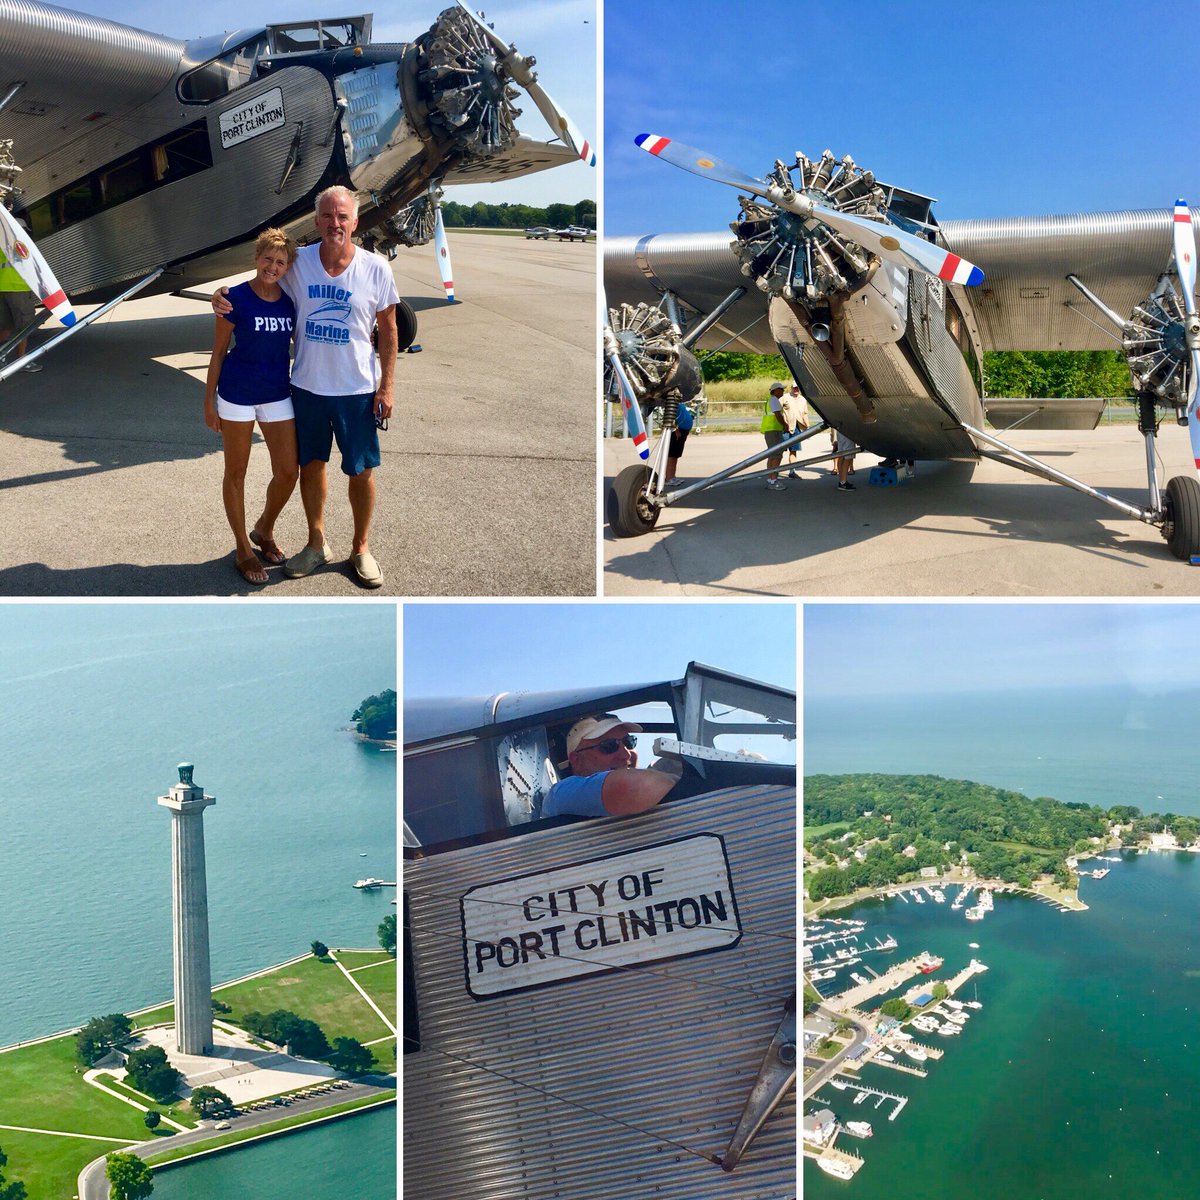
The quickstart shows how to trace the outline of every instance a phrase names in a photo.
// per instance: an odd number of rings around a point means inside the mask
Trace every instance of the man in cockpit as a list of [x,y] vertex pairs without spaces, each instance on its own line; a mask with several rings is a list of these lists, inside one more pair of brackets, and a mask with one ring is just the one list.
[[612,713],[583,717],[571,727],[566,740],[567,755],[573,773],[553,785],[543,801],[542,812],[543,817],[570,815],[594,817],[635,815],[656,806],[677,783],[682,772],[682,759],[660,759],[653,769],[639,769],[635,735],[642,731],[640,726],[623,720]]

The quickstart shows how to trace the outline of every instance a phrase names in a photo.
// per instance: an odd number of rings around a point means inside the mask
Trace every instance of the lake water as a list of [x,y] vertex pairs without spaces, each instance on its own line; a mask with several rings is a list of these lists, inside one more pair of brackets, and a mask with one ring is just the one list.
[[[979,1200],[1073,1200],[1083,1196],[1173,1200],[1194,1193],[1193,1102],[1200,1084],[1200,1035],[1197,1031],[1200,970],[1200,857],[1179,853],[1136,856],[1127,853],[1103,881],[1083,880],[1081,893],[1090,910],[1066,915],[1037,900],[1002,896],[983,922],[968,922],[946,904],[874,901],[836,915],[864,917],[871,935],[894,933],[900,946],[893,954],[868,954],[864,960],[878,971],[925,948],[945,958],[945,966],[930,979],[947,978],[978,956],[990,969],[976,979],[981,1002],[960,1037],[916,1036],[946,1051],[924,1080],[881,1067],[868,1067],[862,1076],[867,1085],[910,1098],[897,1120],[889,1122],[890,1102],[876,1111],[874,1098],[855,1106],[852,1093],[825,1087],[817,1093],[840,1118],[870,1121],[874,1137],[838,1143],[863,1155],[866,1164],[849,1183],[827,1178],[813,1165],[805,1163],[806,1200],[940,1200],[957,1194]],[[977,984],[970,982],[959,997],[970,998]]]
[[1063,689],[912,697],[906,694],[902,670],[895,677],[895,690],[858,699],[809,701],[805,705],[804,773],[926,773],[975,781],[1068,802],[1135,805],[1145,811],[1200,815],[1200,793],[1194,784],[1200,769],[1200,741],[1188,733],[1188,717],[1200,704],[1200,692],[1153,697],[1130,687]]
[[[362,743],[344,729],[361,699],[396,685],[396,616],[393,604],[277,604],[257,602],[202,605],[0,605],[0,925],[7,958],[0,998],[0,1045],[60,1030],[95,1015],[165,1001],[172,995],[170,815],[155,803],[177,780],[176,763],[194,762],[196,782],[218,801],[204,814],[213,980],[224,981],[304,952],[315,937],[331,945],[371,947],[396,891],[358,892],[351,885],[363,875],[396,880],[396,755]],[[362,1118],[338,1123],[327,1136],[345,1138]],[[292,1155],[311,1134],[280,1141]],[[277,1195],[301,1195],[278,1177]]]

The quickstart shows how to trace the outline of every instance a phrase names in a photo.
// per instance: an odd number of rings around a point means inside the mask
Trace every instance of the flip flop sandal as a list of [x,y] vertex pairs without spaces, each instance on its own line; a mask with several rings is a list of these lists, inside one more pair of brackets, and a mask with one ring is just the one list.
[[286,561],[287,557],[272,538],[263,537],[256,529],[250,532],[249,536],[251,543],[258,547],[266,561],[272,565],[281,565]]
[[257,557],[253,555],[243,559],[237,559],[235,554],[235,568],[245,581],[254,586],[264,586],[270,581]]

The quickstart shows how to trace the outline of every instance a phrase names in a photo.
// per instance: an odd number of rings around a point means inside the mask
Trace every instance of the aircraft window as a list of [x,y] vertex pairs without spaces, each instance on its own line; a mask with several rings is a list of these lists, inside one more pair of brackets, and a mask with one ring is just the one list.
[[118,163],[102,172],[99,177],[100,191],[100,204],[102,208],[111,207],[146,191],[148,182],[145,160],[139,155],[135,155]]
[[730,680],[700,676],[698,727],[692,710],[693,700],[689,692],[688,713],[685,717],[685,740],[690,740],[686,731],[695,730],[692,735],[699,744],[727,751],[748,753],[773,763],[792,765],[796,762],[796,716],[794,700],[748,684]]
[[272,27],[270,31],[272,52],[280,54],[335,50],[360,44],[360,29],[356,22],[335,20],[328,22],[319,21],[311,24],[300,24]]
[[495,766],[495,753],[490,742],[481,741],[462,746],[407,756],[404,763],[404,818],[423,846],[466,837],[502,827],[504,822],[499,814],[499,778]]
[[978,388],[982,387],[979,364],[976,354],[960,310],[952,297],[947,293],[945,309],[945,322],[946,328],[958,347]]
[[116,162],[107,164],[83,179],[77,180],[31,206],[26,214],[35,238],[43,237],[133,198],[211,167],[212,161],[206,122],[199,121],[144,146]]
[[202,103],[216,99],[253,80],[258,58],[267,51],[267,37],[263,35],[234,49],[196,69],[179,82],[179,96],[184,102]]

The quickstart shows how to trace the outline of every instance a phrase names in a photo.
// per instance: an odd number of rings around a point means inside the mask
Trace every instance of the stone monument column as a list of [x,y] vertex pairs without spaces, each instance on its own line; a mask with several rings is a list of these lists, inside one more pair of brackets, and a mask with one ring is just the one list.
[[211,994],[211,978],[203,821],[203,811],[215,803],[215,798],[206,795],[192,780],[193,764],[179,764],[179,783],[172,786],[168,795],[158,797],[158,803],[171,811],[175,1028],[178,1047],[182,1053],[201,1055],[211,1050],[213,1044]]

